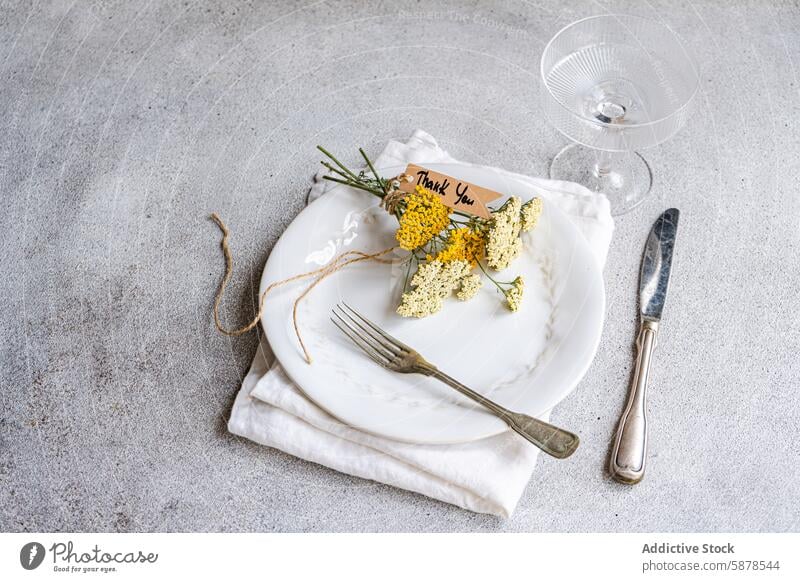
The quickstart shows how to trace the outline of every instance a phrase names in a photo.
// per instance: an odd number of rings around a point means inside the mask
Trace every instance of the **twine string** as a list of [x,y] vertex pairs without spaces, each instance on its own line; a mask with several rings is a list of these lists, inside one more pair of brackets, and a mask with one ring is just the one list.
[[260,295],[257,313],[249,323],[237,329],[228,329],[223,325],[219,313],[219,308],[227,286],[233,274],[233,260],[229,244],[230,231],[217,213],[212,213],[211,218],[221,230],[222,234],[221,246],[225,261],[225,271],[215,296],[213,311],[215,325],[218,331],[227,336],[238,336],[248,332],[255,328],[263,316],[265,298],[273,289],[292,282],[313,277],[316,277],[294,301],[292,313],[294,330],[307,363],[312,364],[312,359],[303,339],[298,322],[298,307],[302,299],[324,279],[349,265],[366,260],[373,260],[383,263],[392,263],[391,259],[382,258],[397,247],[392,247],[373,253],[367,253],[356,250],[350,250],[338,255],[328,264],[320,268],[293,276],[270,284]]
[[413,177],[407,174],[403,173],[388,181],[388,190],[381,201],[381,205],[390,215],[395,215],[399,207],[400,203],[404,200],[408,193],[400,189],[401,182],[409,182],[413,181]]

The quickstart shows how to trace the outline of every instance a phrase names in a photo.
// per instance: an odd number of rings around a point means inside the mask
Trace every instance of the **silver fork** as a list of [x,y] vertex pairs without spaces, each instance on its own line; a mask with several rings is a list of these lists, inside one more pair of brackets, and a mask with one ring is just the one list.
[[343,302],[334,308],[331,320],[338,328],[373,360],[380,365],[389,370],[401,373],[416,373],[436,378],[478,403],[507,423],[509,427],[542,450],[556,458],[562,459],[570,456],[578,448],[579,440],[577,435],[527,415],[510,411],[459,382],[437,368],[414,350],[390,335]]

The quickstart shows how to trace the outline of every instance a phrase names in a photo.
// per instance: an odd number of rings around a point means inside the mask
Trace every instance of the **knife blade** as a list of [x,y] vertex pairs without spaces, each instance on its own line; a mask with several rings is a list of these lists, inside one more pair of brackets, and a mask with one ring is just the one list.
[[677,231],[679,215],[679,210],[675,208],[669,208],[655,222],[647,238],[641,264],[640,281],[640,311],[642,319],[659,322],[661,318],[667,293],[671,270],[672,258]]
[[656,335],[661,321],[669,284],[679,216],[678,208],[670,208],[661,214],[652,227],[646,241],[642,258],[639,287],[640,325],[637,340],[637,358],[628,398],[618,426],[610,461],[610,473],[613,478],[621,483],[634,484],[640,482],[644,476],[647,444],[646,392],[652,355],[656,342]]

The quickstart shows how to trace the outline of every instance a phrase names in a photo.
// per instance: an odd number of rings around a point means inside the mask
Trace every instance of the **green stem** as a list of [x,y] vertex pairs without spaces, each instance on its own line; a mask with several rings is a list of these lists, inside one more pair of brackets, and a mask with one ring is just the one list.
[[[408,265],[405,277],[403,289],[403,293],[405,293],[408,289],[408,283],[410,275],[411,265],[411,259],[410,257],[408,261]],[[412,252],[411,257],[413,257],[414,256]]]
[[475,217],[473,215],[456,210],[452,210],[451,214],[454,214],[471,219]]
[[359,181],[359,177],[357,176],[343,164],[334,156],[324,148],[318,144],[317,148],[328,157],[347,174],[355,181]]
[[384,195],[389,194],[385,186],[384,181],[377,173],[373,165],[363,148],[359,148],[360,153],[366,162],[370,170],[381,187],[384,193]]
[[324,161],[320,163],[330,171],[335,173],[350,181],[352,181],[352,180],[348,174],[346,174],[335,167],[329,163]]
[[505,289],[489,274],[480,261],[476,262],[480,268],[486,276],[488,278],[496,285],[499,290],[505,294]]
[[337,178],[330,176],[323,176],[323,179],[346,185],[368,192],[380,198],[383,198],[383,193],[370,188],[366,186],[359,182],[348,181]]

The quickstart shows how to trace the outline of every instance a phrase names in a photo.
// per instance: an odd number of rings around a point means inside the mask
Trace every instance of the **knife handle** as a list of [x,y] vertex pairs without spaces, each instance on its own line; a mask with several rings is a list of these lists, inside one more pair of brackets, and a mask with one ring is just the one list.
[[637,357],[635,369],[626,406],[619,423],[610,461],[610,473],[615,480],[627,484],[635,484],[642,480],[644,475],[647,445],[646,392],[652,353],[656,343],[657,322],[642,321],[637,340]]

